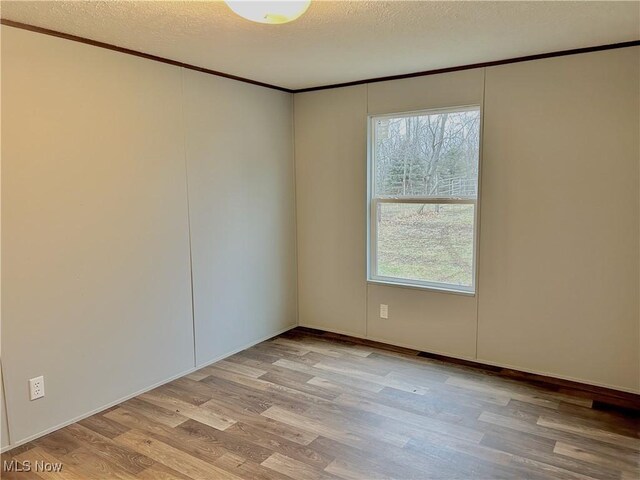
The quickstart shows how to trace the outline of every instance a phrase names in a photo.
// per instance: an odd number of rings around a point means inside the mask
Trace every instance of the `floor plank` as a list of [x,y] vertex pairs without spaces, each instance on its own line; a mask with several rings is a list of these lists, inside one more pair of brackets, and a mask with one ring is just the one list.
[[474,479],[607,479],[624,480],[640,478],[640,418],[629,411],[605,411],[594,408],[599,394],[567,387],[552,389],[516,378],[502,377],[465,364],[449,363],[413,351],[339,336],[295,329],[1,455],[3,461],[62,462],[63,472],[2,472],[2,479],[137,479],[148,480],[249,479],[275,480]]

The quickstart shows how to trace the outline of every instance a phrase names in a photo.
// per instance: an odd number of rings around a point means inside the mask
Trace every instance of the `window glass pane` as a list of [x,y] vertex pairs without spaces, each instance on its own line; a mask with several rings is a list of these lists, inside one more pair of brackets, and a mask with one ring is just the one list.
[[413,204],[379,203],[377,214],[377,276],[442,283],[470,287],[473,282],[474,204]]
[[374,195],[378,197],[391,196],[470,197],[477,196],[480,119],[479,108],[458,112],[424,113],[411,116],[381,117],[374,119]]

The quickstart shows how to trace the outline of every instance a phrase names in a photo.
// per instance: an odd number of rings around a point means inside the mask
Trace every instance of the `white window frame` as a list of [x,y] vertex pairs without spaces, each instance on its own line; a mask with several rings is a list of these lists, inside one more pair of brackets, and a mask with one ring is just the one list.
[[[434,109],[429,109],[406,112],[369,115],[367,119],[368,126],[367,141],[367,205],[369,214],[367,220],[367,283],[404,287],[475,296],[477,279],[477,261],[479,222],[479,210],[482,146],[483,116],[482,106],[478,104]],[[375,121],[381,119],[447,113],[455,113],[465,111],[478,111],[480,118],[478,176],[475,197],[407,197],[389,196],[379,197],[375,196]],[[474,204],[473,252],[472,265],[472,284],[469,286],[395,277],[389,277],[377,274],[377,211],[379,203],[412,204]]]

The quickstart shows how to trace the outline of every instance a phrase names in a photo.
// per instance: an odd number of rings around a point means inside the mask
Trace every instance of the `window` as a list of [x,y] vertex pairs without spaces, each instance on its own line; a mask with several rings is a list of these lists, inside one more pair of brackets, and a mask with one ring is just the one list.
[[374,281],[473,293],[475,289],[475,263],[480,131],[480,107],[461,107],[459,108],[370,117],[369,178],[369,280]]

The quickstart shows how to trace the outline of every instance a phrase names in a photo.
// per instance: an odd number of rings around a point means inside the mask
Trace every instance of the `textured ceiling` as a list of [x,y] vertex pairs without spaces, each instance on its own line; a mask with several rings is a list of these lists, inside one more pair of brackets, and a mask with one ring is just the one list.
[[259,81],[294,89],[494,60],[539,53],[640,39],[640,2],[545,2],[313,1],[307,13],[297,21],[284,25],[267,25],[250,22],[238,17],[221,1],[53,1],[5,1],[1,4],[3,18],[80,36]]

